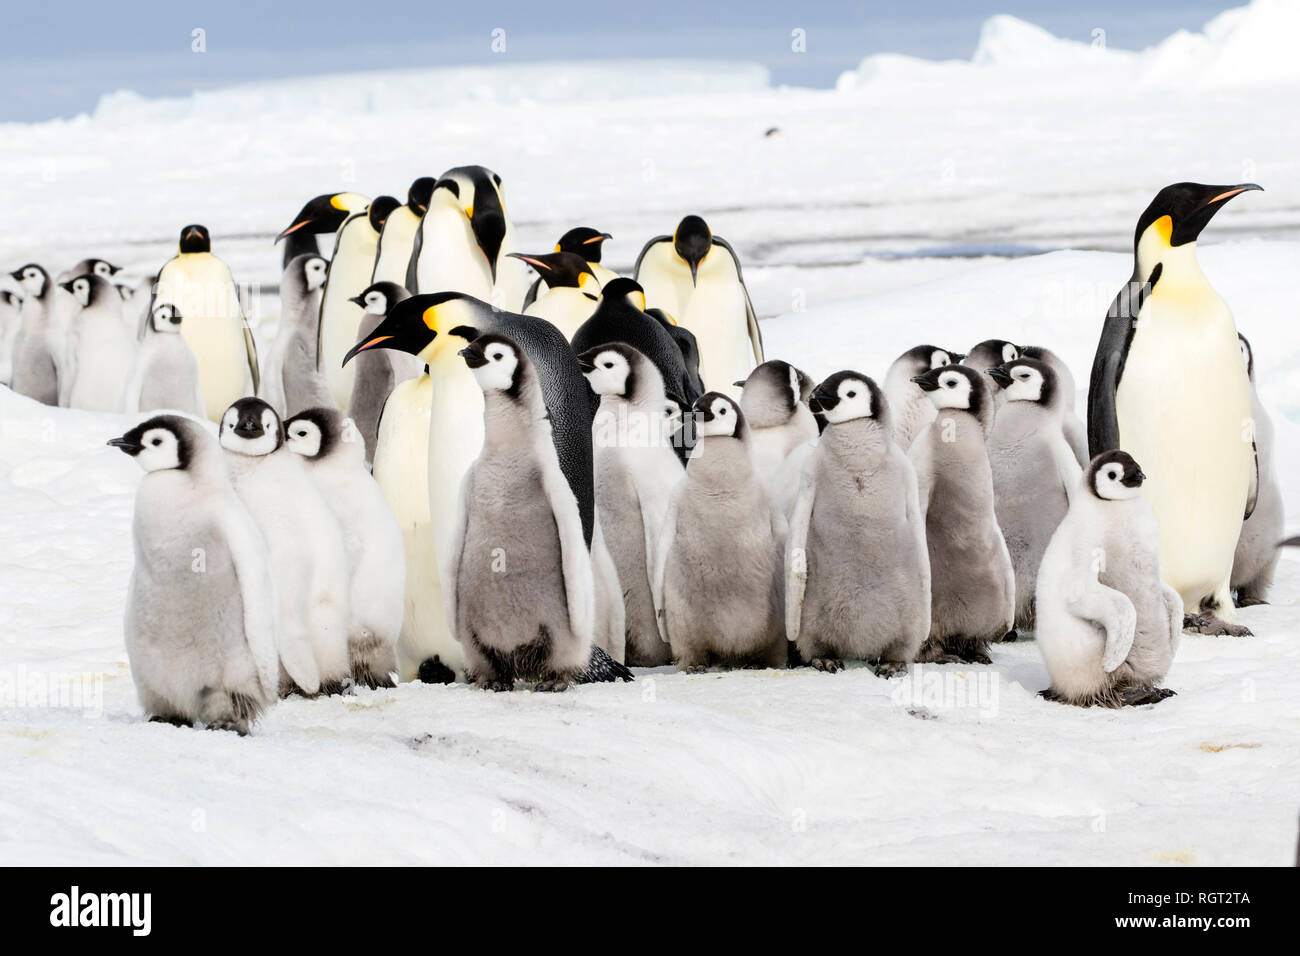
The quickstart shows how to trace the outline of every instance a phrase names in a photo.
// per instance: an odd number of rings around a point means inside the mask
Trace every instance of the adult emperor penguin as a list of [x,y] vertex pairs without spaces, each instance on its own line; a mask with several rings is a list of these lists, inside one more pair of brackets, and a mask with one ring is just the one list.
[[20,330],[15,341],[11,387],[13,391],[47,405],[57,405],[59,396],[58,366],[56,362],[54,343],[49,326],[54,297],[54,286],[47,271],[37,263],[29,263],[11,273],[23,292]]
[[1157,703],[1174,692],[1154,686],[1168,671],[1180,639],[1184,608],[1178,593],[1162,580],[1159,559],[1158,528],[1151,508],[1140,491],[1146,477],[1136,461],[1124,451],[1107,451],[1094,458],[1079,488],[1072,496],[1069,511],[1050,541],[1036,579],[1037,643],[1051,678],[1051,686],[1041,696],[1083,706],[1098,704],[1113,707]]
[[122,408],[127,413],[174,409],[201,419],[206,417],[202,393],[199,387],[197,362],[180,333],[183,317],[177,308],[168,303],[160,303],[154,307],[149,330],[139,345],[132,374],[126,385]]
[[891,426],[895,441],[906,451],[919,433],[935,418],[936,410],[926,393],[914,381],[915,377],[936,368],[959,362],[966,356],[931,345],[919,345],[905,352],[892,363],[886,375],[884,389],[890,410]]
[[[397,384],[423,374],[424,363],[401,351],[381,349],[358,355],[355,360],[356,370],[352,392],[348,404],[350,417],[365,443],[365,457],[368,462],[374,461],[380,419],[386,402]],[[375,282],[352,300],[364,309],[358,328],[358,340],[366,340],[392,307],[411,296],[405,287],[393,282]],[[426,440],[421,438],[422,447]]]
[[64,366],[68,381],[64,404],[69,407],[92,411],[121,412],[127,383],[133,371],[136,357],[136,344],[122,320],[122,301],[116,286],[94,273],[79,276],[63,285],[79,304],[70,326]]
[[[154,416],[107,443],[132,456],[146,473],[136,493],[133,522],[134,558],[125,618],[125,642],[132,675],[142,707],[151,720],[182,725],[202,724],[247,734],[253,721],[276,700],[278,677],[274,589],[266,544],[254,521],[235,492],[218,442],[198,423],[177,415]],[[202,556],[202,569],[196,569],[196,556]]]
[[348,568],[343,531],[324,497],[308,475],[302,459],[284,447],[282,423],[275,411],[263,400],[251,397],[238,400],[222,417],[219,436],[237,492],[259,526],[267,544],[278,598],[278,629],[282,695],[297,691],[305,695],[343,691],[351,674],[348,653]]
[[1057,378],[1057,387],[1061,397],[1062,423],[1063,435],[1081,469],[1086,468],[1089,462],[1086,428],[1076,412],[1076,400],[1077,392],[1074,376],[1068,365],[1054,351],[1042,346],[1025,345],[1019,347],[1021,357],[1039,361],[1051,367]]
[[1005,398],[998,410],[986,446],[993,482],[996,519],[1007,545],[1015,575],[1016,629],[1034,628],[1034,588],[1039,565],[1049,540],[1069,508],[1069,496],[1079,484],[1081,471],[1061,429],[1064,396],[1054,369],[1035,359],[1020,358],[986,370]]
[[677,426],[664,416],[666,397],[660,372],[645,356],[627,344],[613,343],[592,349],[579,357],[584,373],[601,400],[593,426],[596,507],[616,567],[625,605],[626,663],[635,666],[658,666],[670,663],[671,651],[658,626],[651,587],[658,537],[672,492],[684,474],[682,464],[670,441]]
[[514,253],[508,255],[532,266],[540,275],[541,290],[524,308],[525,313],[547,319],[570,338],[593,313],[598,305],[600,285],[590,267],[580,256],[565,251],[538,255]]
[[260,396],[282,416],[325,404],[333,405],[333,398],[318,359],[320,311],[323,287],[329,266],[324,257],[308,253],[296,257],[285,267],[280,284],[281,311],[275,338],[270,347],[263,369]]
[[739,397],[739,390],[731,383],[745,378],[754,367],[765,360],[758,320],[743,280],[739,260],[729,243],[713,234],[703,218],[690,214],[681,220],[672,236],[657,236],[646,244],[636,262],[634,277],[641,283],[649,306],[663,309],[697,336],[701,358],[701,375],[705,385]]
[[[607,233],[603,233],[589,227],[576,227],[566,232],[555,246],[554,255],[573,254],[583,260],[596,282],[598,288],[619,275],[601,264],[603,242],[613,237]],[[523,310],[527,313],[531,305],[549,284],[546,273],[539,270],[539,277],[529,288],[523,304]]]
[[511,689],[515,681],[533,681],[537,691],[563,691],[582,674],[591,655],[595,623],[595,588],[592,564],[576,502],[559,465],[538,378],[522,347],[505,335],[486,332],[459,351],[484,395],[484,445],[463,481],[446,571],[444,593],[457,638],[466,652],[468,678],[477,685],[498,691]]
[[405,592],[405,567],[402,534],[393,513],[365,463],[363,443],[351,424],[333,407],[319,407],[300,412],[284,422],[286,447],[306,460],[309,472],[343,528],[350,575],[348,598],[348,653],[352,676],[355,682],[372,688],[392,685],[397,666],[395,649],[401,627]]
[[791,453],[798,447],[818,438],[818,426],[807,400],[815,384],[804,372],[782,360],[769,360],[755,368],[746,380],[734,383],[742,387],[740,405],[748,426],[750,451],[757,471],[775,498],[785,507],[783,488],[787,486],[792,498],[801,462],[793,467],[793,474],[786,471]]
[[21,305],[21,295],[9,290],[0,290],[0,384],[9,386],[12,380],[15,346],[22,322]]
[[162,267],[154,287],[153,303],[170,303],[185,317],[181,332],[198,362],[200,386],[203,392],[207,417],[217,422],[231,402],[256,392],[260,379],[255,343],[242,309],[238,292],[228,265],[211,253],[211,238],[206,226],[194,224],[182,228],[178,254]]
[[684,477],[673,493],[658,541],[654,594],[662,625],[678,667],[689,672],[704,670],[712,661],[726,665],[784,667],[788,658],[783,609],[783,559],[786,521],[754,471],[743,412],[735,401],[717,391],[700,396],[693,407],[698,437]]
[[917,472],[919,503],[924,514],[931,569],[931,632],[916,659],[925,662],[991,663],[985,649],[990,642],[1001,640],[1012,628],[1015,615],[1015,577],[1008,550],[996,518],[993,482],[985,444],[993,418],[992,397],[981,373],[961,364],[935,368],[913,379],[933,401],[938,414],[912,443],[908,453]]
[[1141,462],[1149,477],[1142,488],[1160,527],[1161,566],[1166,581],[1182,595],[1190,626],[1201,633],[1246,635],[1250,630],[1236,624],[1230,592],[1231,567],[1242,521],[1254,505],[1251,494],[1256,463],[1247,425],[1252,416],[1249,378],[1241,361],[1233,315],[1201,271],[1196,256],[1196,239],[1212,217],[1232,197],[1261,187],[1251,183],[1228,186],[1179,183],[1163,188],[1139,218],[1135,233],[1134,273],[1110,308],[1101,333],[1091,375],[1088,418],[1089,450],[1094,455],[1121,447]]
[[1251,383],[1254,438],[1258,464],[1258,482],[1257,503],[1252,513],[1243,523],[1235,554],[1231,579],[1237,608],[1265,603],[1280,554],[1277,543],[1282,538],[1284,529],[1284,508],[1274,463],[1274,427],[1258,396],[1253,351],[1247,339],[1239,333],[1240,351]]
[[420,177],[410,185],[406,203],[395,207],[388,213],[381,230],[371,278],[371,284],[384,282],[404,285],[421,219],[428,208],[435,181],[432,177]]
[[785,590],[786,636],[813,667],[830,672],[841,670],[844,658],[874,661],[877,675],[888,678],[905,671],[930,632],[930,564],[915,471],[906,453],[892,440],[886,397],[874,381],[858,372],[842,370],[818,385],[809,398],[828,423],[801,475],[785,553]]
[[292,259],[304,254],[321,255],[320,237],[335,233],[352,215],[365,211],[370,201],[367,197],[355,193],[340,192],[318,195],[305,204],[289,226],[276,236],[275,243],[285,242],[282,267],[286,267]]
[[700,374],[698,341],[691,331],[677,324],[675,320],[660,308],[646,308],[646,314],[656,319],[675,341],[683,357],[686,379],[690,393],[702,394],[705,390]]

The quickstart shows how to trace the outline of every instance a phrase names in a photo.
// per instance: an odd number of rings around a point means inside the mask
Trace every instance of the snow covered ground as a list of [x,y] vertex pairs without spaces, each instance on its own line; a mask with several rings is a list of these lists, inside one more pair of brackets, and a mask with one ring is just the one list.
[[[103,442],[129,426],[127,417],[44,408],[0,389],[0,705],[0,770],[0,863],[73,863],[1287,863],[1293,861],[1300,796],[1300,553],[1284,556],[1272,605],[1241,612],[1253,639],[1186,637],[1167,682],[1179,695],[1151,709],[1087,712],[1038,700],[1047,678],[1033,643],[996,646],[988,668],[923,667],[904,683],[880,681],[868,671],[641,672],[635,685],[580,687],[558,697],[419,685],[277,706],[248,740],[143,723],[125,662],[121,618],[131,559],[130,515],[139,469]],[[644,241],[697,211],[742,254],[771,355],[791,360],[817,378],[848,366],[880,377],[895,354],[924,340],[959,350],[992,335],[1057,349],[1084,385],[1102,315],[1129,271],[1132,224],[1154,191],[1172,180],[1259,181],[1268,191],[1238,198],[1205,232],[1200,261],[1254,345],[1262,393],[1278,428],[1278,469],[1291,512],[1300,517],[1300,331],[1295,284],[1300,252],[1300,131],[1290,120],[1300,79],[1270,44],[1297,25],[1296,4],[1262,1],[1141,54],[1073,48],[1006,17],[990,21],[970,64],[872,57],[831,92],[768,88],[761,70],[702,64],[642,65],[635,84],[606,66],[283,82],[163,102],[113,95],[89,118],[0,128],[0,263],[6,271],[32,258],[58,268],[99,253],[145,275],[170,254],[181,224],[204,221],[240,279],[265,285],[272,314],[278,257],[269,240],[309,195],[337,188],[401,194],[412,177],[475,161],[500,171],[521,236],[546,250],[565,227],[583,222],[613,232],[606,261],[627,269]]]

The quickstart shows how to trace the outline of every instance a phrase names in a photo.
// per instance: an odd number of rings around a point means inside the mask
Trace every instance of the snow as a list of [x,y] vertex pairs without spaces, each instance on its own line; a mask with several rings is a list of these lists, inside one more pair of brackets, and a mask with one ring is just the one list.
[[[1179,695],[1151,709],[1084,712],[1037,699],[1048,678],[1032,642],[995,646],[991,668],[924,667],[905,683],[881,681],[859,666],[834,676],[800,670],[692,674],[643,670],[634,684],[578,687],[563,695],[490,695],[461,686],[413,686],[275,706],[250,739],[143,723],[126,665],[121,622],[131,558],[130,517],[139,468],[105,443],[136,419],[41,407],[0,388],[0,859],[7,863],[885,863],[1286,864],[1294,858],[1299,781],[1300,553],[1284,554],[1272,605],[1241,611],[1253,639],[1185,637],[1167,682]],[[761,69],[693,63],[540,66],[283,81],[160,101],[113,93],[91,117],[4,127],[0,142],[0,202],[20,228],[0,233],[4,272],[32,258],[58,268],[97,252],[143,276],[171,254],[180,225],[203,220],[240,280],[262,285],[261,315],[274,315],[279,256],[269,241],[308,195],[340,187],[402,195],[412,177],[476,161],[500,171],[520,236],[543,249],[577,222],[612,231],[606,262],[629,269],[642,242],[697,211],[739,249],[769,350],[819,377],[849,366],[880,378],[892,357],[923,340],[960,350],[990,336],[1053,347],[1084,386],[1102,315],[1129,271],[1133,221],[1157,188],[1172,180],[1259,181],[1268,191],[1239,197],[1207,228],[1199,259],[1254,344],[1261,393],[1278,429],[1277,468],[1291,513],[1300,516],[1300,339],[1293,282],[1300,249],[1300,129],[1288,122],[1300,81],[1277,47],[1296,6],[1259,0],[1146,51],[1099,50],[1001,16],[986,24],[972,63],[930,63],[897,56],[869,58],[838,91],[772,89]],[[48,707],[42,688],[85,693]]]

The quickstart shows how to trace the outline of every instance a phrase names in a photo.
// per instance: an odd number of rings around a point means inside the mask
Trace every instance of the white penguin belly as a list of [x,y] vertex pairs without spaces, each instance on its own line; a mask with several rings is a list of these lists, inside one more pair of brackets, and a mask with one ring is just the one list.
[[200,387],[203,393],[207,417],[216,422],[233,402],[252,393],[252,382],[244,336],[242,312],[234,283],[228,267],[220,260],[206,252],[180,255],[168,263],[159,275],[156,301],[173,303],[184,317],[181,333],[197,361]]
[[356,368],[354,364],[342,365],[342,358],[356,342],[358,326],[364,313],[362,307],[349,300],[367,288],[374,268],[378,237],[365,216],[359,216],[350,221],[340,234],[324,291],[321,308],[321,337],[318,364],[325,376],[336,406],[345,413],[352,391]]
[[384,224],[382,237],[374,264],[371,282],[377,283],[387,281],[405,287],[408,266],[413,247],[415,234],[421,221],[406,205],[393,210]]
[[706,389],[719,391],[739,401],[741,389],[731,383],[745,380],[753,367],[752,349],[748,336],[744,294],[740,284],[701,284],[687,302],[684,314],[677,316],[679,324],[688,329],[696,336],[699,352],[701,377]]
[[475,238],[468,219],[457,211],[433,207],[423,219],[421,248],[416,270],[416,278],[420,294],[444,291],[458,291],[489,302],[492,294],[492,278],[489,265]]
[[594,312],[598,303],[576,288],[562,287],[543,291],[535,301],[525,310],[526,314],[543,318],[555,325],[567,339],[571,339],[576,331]]
[[128,337],[115,316],[105,314],[89,318],[86,323],[97,327],[81,329],[77,337],[75,374],[70,391],[68,403],[70,407],[91,411],[119,412],[123,410],[125,387],[134,365],[134,344]]

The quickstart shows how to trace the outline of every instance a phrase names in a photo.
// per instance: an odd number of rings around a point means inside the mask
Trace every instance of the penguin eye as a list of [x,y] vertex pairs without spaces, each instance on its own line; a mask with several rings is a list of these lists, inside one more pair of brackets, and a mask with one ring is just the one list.
[[151,445],[155,446],[159,446],[162,442],[161,438],[156,437],[151,441]]
[[612,361],[608,361],[603,364],[606,369],[611,369],[614,367],[614,363]]
[[854,398],[857,394],[856,390],[851,390],[846,393],[846,398]]
[[1113,469],[1109,469],[1107,472],[1107,477],[1112,480],[1116,480],[1118,478],[1118,474],[1117,470]]

